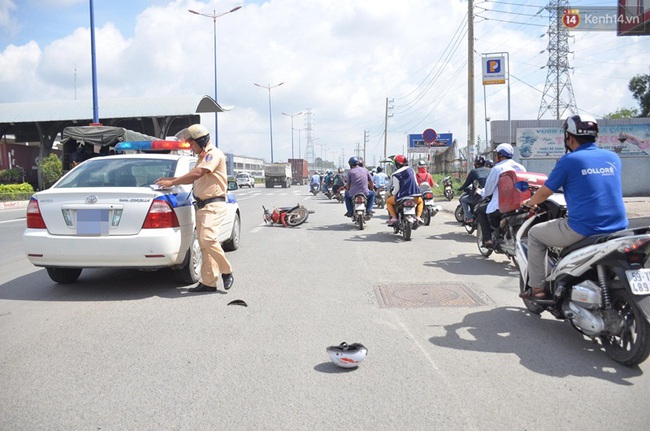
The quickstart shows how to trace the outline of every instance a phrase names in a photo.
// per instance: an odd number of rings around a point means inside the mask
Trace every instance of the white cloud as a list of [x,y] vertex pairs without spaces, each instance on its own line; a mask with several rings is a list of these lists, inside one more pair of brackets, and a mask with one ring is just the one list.
[[[467,41],[464,23],[468,3],[461,1],[410,0],[402,3],[388,0],[273,0],[259,4],[247,2],[241,10],[218,19],[218,60],[219,102],[223,105],[235,105],[235,110],[219,115],[221,148],[243,155],[270,157],[268,91],[252,84],[285,84],[272,90],[274,159],[283,160],[291,155],[290,119],[282,114],[313,109],[313,133],[329,159],[337,158],[343,150],[348,158],[357,144],[363,142],[364,129],[370,132],[369,153],[379,156],[383,153],[383,123],[386,98],[394,99],[388,134],[389,153],[401,152],[408,133],[420,133],[427,127],[453,134],[463,144],[467,134]],[[225,11],[238,3],[179,1],[159,2],[138,13],[135,28],[120,28],[121,22],[105,24],[96,29],[99,98],[129,97],[185,94],[214,95],[213,44],[213,20],[188,13],[186,9]],[[36,42],[6,47],[0,54],[0,63],[12,65],[11,72],[0,77],[0,93],[4,102],[72,98],[76,65],[77,98],[91,98],[90,40],[88,27],[69,30],[68,36],[48,43]],[[630,77],[647,71],[650,38],[617,38],[612,32],[577,35],[571,46],[572,81],[578,108],[600,115],[622,107],[637,106],[626,87]],[[545,27],[515,26],[477,20],[475,27],[475,99],[476,133],[485,138],[480,53],[509,51],[512,72],[511,99],[513,118],[536,119],[546,76],[547,53],[538,53],[546,48],[547,38],[539,38]],[[507,118],[506,85],[486,87],[488,115],[494,120]],[[205,115],[202,122],[212,130],[214,123],[213,116]],[[305,128],[302,117],[294,117],[294,128]],[[303,157],[306,138],[303,131],[301,139]]]

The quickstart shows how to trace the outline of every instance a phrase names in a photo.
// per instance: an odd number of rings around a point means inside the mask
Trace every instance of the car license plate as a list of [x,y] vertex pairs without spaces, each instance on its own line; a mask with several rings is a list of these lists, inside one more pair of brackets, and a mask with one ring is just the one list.
[[642,269],[638,270],[627,270],[626,274],[632,293],[636,295],[646,295],[650,294],[650,269]]
[[106,236],[109,232],[109,209],[83,209],[77,211],[77,235],[82,236]]

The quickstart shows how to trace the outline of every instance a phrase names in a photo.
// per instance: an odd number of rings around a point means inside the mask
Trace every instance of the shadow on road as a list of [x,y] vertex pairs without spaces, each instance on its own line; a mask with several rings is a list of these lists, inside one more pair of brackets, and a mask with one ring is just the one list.
[[[633,385],[624,379],[641,376],[643,371],[638,367],[624,367],[607,357],[601,345],[590,341],[561,321],[542,319],[529,313],[524,308],[501,307],[494,309],[467,314],[461,322],[440,327],[447,331],[444,336],[431,337],[428,341],[437,346],[460,350],[491,353],[512,353],[518,356],[521,364],[532,371],[544,375],[559,377],[572,376],[597,378],[621,385]],[[565,361],[558,357],[558,351],[570,351],[571,360]],[[549,346],[564,344],[554,348]]]
[[438,259],[431,261],[425,261],[424,265],[429,267],[438,268],[454,274],[480,275],[491,276],[518,277],[518,270],[508,261],[497,261],[490,259],[486,259],[477,255],[459,254],[443,259]]
[[150,272],[121,269],[84,269],[76,282],[68,284],[58,284],[50,280],[45,269],[42,269],[0,285],[0,299],[35,301],[109,301],[136,300],[152,297],[177,298],[184,296],[186,286],[176,282],[170,270],[166,269]]

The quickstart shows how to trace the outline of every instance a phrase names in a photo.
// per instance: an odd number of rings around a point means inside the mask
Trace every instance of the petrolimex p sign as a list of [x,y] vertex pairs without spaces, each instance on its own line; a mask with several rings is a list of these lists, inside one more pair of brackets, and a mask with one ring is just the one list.
[[482,57],[483,85],[505,84],[505,72],[506,74],[505,61],[504,56],[493,56],[489,57]]

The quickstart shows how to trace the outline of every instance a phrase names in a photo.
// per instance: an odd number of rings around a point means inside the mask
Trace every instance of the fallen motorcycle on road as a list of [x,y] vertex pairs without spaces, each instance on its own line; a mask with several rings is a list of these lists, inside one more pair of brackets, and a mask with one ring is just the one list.
[[263,206],[263,217],[265,224],[274,225],[281,225],[285,227],[293,227],[298,226],[303,223],[308,219],[309,214],[314,212],[309,210],[300,204],[298,204],[292,207],[279,207],[270,211]]

